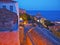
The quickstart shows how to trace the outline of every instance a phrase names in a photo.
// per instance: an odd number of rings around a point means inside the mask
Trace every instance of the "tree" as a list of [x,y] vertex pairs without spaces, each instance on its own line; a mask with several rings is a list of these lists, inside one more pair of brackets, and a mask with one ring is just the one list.
[[24,21],[27,20],[27,17],[25,13],[24,14],[20,14],[20,19],[21,17]]
[[21,14],[20,13],[20,18],[23,18],[24,22],[26,20],[31,20],[31,18],[29,14],[25,13]]
[[56,24],[52,23],[50,23],[52,22],[48,20],[44,20],[44,23],[47,27],[48,29],[48,26],[54,26]]

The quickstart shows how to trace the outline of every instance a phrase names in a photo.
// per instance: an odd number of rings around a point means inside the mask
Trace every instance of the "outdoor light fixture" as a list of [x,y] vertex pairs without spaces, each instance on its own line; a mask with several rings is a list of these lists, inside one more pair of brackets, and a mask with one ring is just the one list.
[[40,22],[38,19],[37,22]]

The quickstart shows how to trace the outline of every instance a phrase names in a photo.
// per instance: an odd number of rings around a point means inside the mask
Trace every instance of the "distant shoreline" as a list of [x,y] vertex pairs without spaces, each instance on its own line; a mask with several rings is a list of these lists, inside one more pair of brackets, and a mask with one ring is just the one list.
[[55,21],[56,20],[60,21],[59,18],[60,20],[60,11],[58,10],[52,11],[54,10],[50,11],[52,10],[48,11],[43,10],[45,11],[35,10],[27,10],[26,12],[31,15],[34,16],[38,14],[36,13],[40,13],[41,15],[49,20]]

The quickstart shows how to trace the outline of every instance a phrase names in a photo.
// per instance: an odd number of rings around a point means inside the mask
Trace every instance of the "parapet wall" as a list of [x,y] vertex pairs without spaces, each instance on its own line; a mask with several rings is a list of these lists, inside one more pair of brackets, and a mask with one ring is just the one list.
[[17,31],[13,32],[0,32],[0,45],[20,45],[19,36],[19,32],[15,32]]

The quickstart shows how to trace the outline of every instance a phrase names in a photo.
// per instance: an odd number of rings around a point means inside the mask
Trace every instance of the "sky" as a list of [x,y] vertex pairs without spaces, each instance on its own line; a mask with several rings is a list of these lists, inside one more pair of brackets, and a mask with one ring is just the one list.
[[15,0],[18,1],[19,7],[27,10],[60,10],[60,0]]

